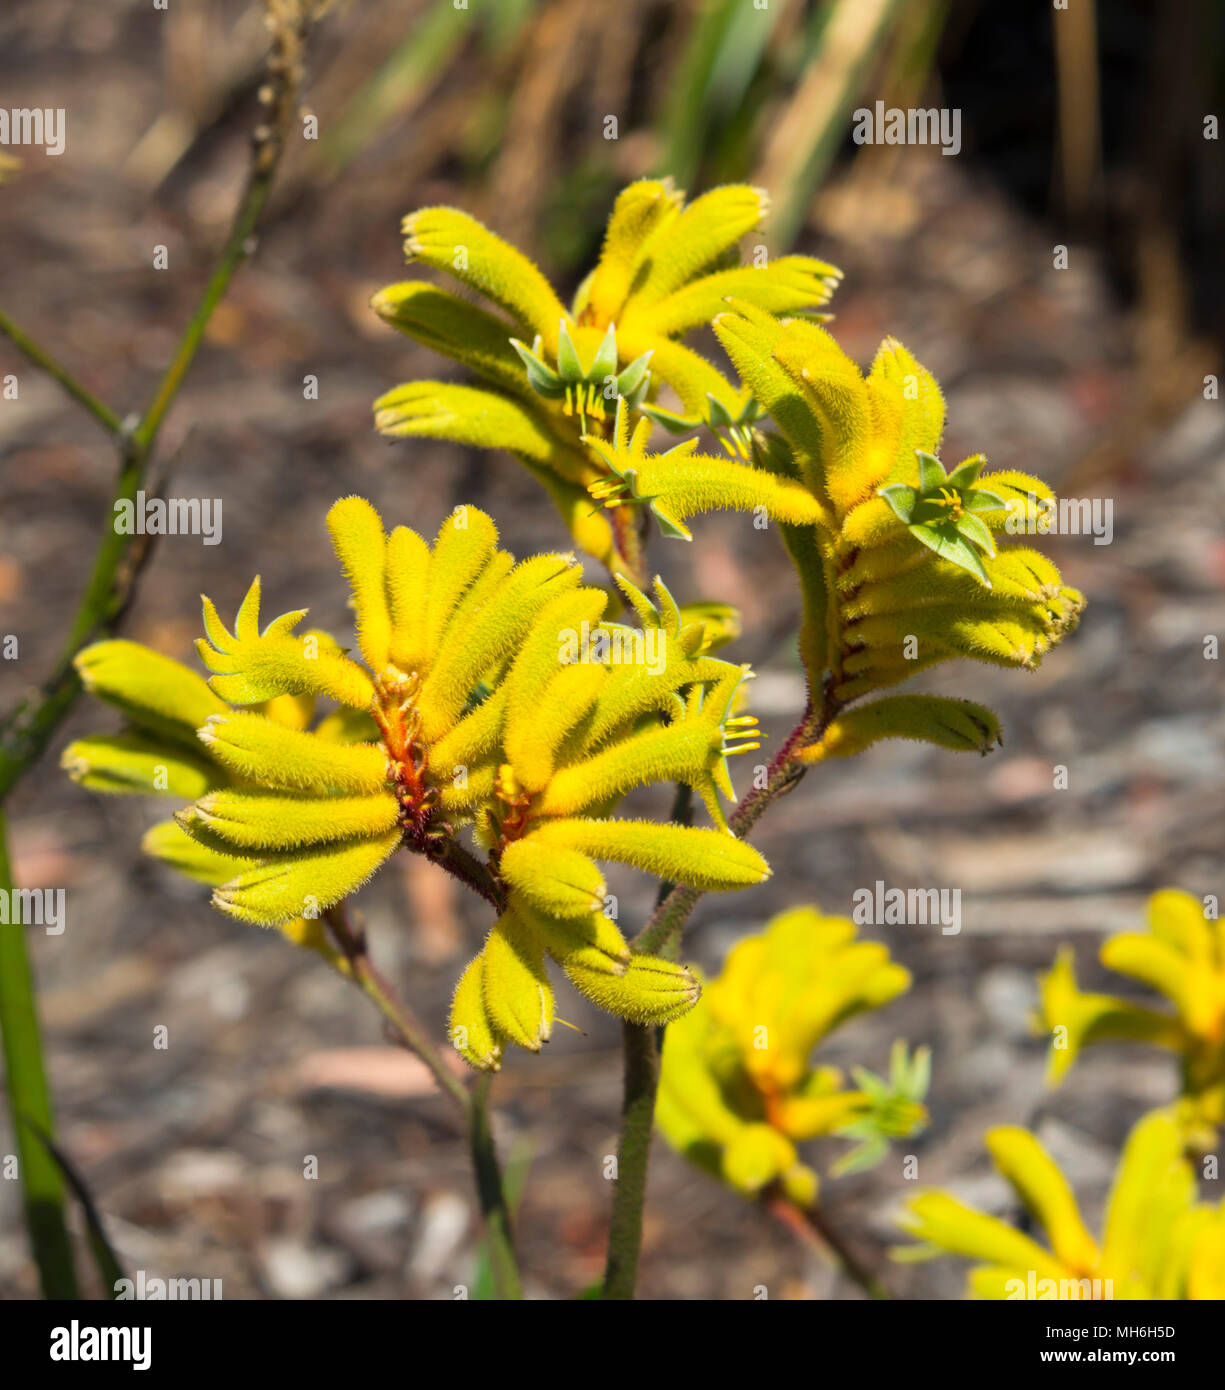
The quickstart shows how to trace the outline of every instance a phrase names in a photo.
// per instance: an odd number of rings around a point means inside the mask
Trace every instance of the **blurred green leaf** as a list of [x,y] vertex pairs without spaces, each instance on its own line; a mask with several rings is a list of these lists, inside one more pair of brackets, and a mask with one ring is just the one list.
[[[12,924],[0,928],[0,1035],[3,1041],[7,1092],[18,1154],[27,1228],[44,1296],[53,1299],[74,1299],[79,1296],[71,1247],[65,1221],[63,1176],[39,1136],[52,1132],[53,1124],[50,1094],[43,1059],[43,1049],[24,925]],[[0,806],[0,889],[8,893],[12,888],[3,810]]]
[[712,0],[702,11],[678,66],[662,127],[665,153],[662,169],[684,187],[694,184],[706,154],[720,131],[737,121],[752,83],[761,66],[766,47],[787,4],[782,0],[762,10],[744,0]]
[[490,53],[501,53],[517,39],[534,6],[534,0],[469,0],[469,8],[457,9],[453,0],[437,0],[408,31],[375,73],[349,101],[342,117],[321,142],[321,158],[334,174],[373,143],[396,118],[417,105],[427,91],[441,80],[467,40],[476,35]]

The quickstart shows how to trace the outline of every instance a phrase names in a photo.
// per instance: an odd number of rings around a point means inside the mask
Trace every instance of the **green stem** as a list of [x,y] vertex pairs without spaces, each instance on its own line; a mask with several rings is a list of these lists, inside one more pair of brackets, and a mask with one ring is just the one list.
[[175,397],[190,366],[214,312],[226,292],[235,272],[254,250],[254,232],[269,195],[278,160],[257,160],[227,239],[206,288],[150,403],[134,433],[133,439],[137,451],[143,457],[151,450],[163,420]]
[[77,380],[73,374],[15,323],[7,314],[0,310],[0,331],[33,363],[58,383],[69,396],[80,404],[110,433],[117,436],[123,432],[123,425],[118,415]]
[[62,720],[70,710],[82,688],[72,661],[82,646],[113,629],[132,598],[136,576],[148,553],[152,538],[134,538],[115,532],[113,507],[121,500],[133,500],[145,473],[145,458],[127,457],[120,471],[111,508],[105,519],[90,576],[56,666],[36,697],[24,701],[0,719],[0,804],[4,801],[22,775],[38,761]]
[[[826,709],[817,718],[808,710],[793,730],[768,768],[765,783],[747,795],[728,822],[732,833],[745,839],[767,808],[795,786],[805,769],[796,756],[802,746],[819,738],[832,715],[832,709]],[[702,895],[702,891],[683,884],[671,888],[632,944],[635,951],[658,955],[668,949],[680,933]]]
[[193,360],[212,315],[240,265],[251,254],[255,230],[270,193],[290,124],[295,118],[301,71],[295,59],[303,38],[301,30],[276,29],[269,62],[268,121],[262,125],[254,147],[250,174],[227,238],[205,290],[146,411],[130,434],[114,412],[91,396],[51,356],[0,313],[0,329],[116,435],[121,463],[88,583],[57,666],[37,695],[20,703],[0,720],[0,803],[41,755],[73,705],[81,688],[71,660],[85,643],[110,631],[130,601],[136,575],[149,553],[149,539],[117,533],[113,521],[117,503],[133,500],[146,479],[158,432]]
[[[76,1299],[79,1295],[65,1216],[65,1191],[61,1171],[39,1135],[55,1133],[44,1062],[31,968],[23,925],[11,922],[0,927],[0,1031],[2,1035],[8,1095],[20,1169],[27,1227],[43,1293],[47,1299]],[[0,889],[12,899],[13,882],[8,856],[3,812],[0,808]]]
[[514,1250],[511,1218],[491,1127],[488,1098],[491,1076],[482,1076],[471,1090],[456,1078],[429,1039],[427,1031],[370,960],[363,933],[349,922],[343,903],[324,914],[331,933],[350,966],[352,978],[377,1007],[392,1028],[397,1041],[425,1064],[444,1094],[456,1104],[467,1132],[496,1291],[501,1299],[518,1300],[523,1294]]
[[[642,1027],[625,1022],[622,1029],[624,1072],[623,1119],[619,1141],[617,1175],[602,1298],[624,1300],[633,1298],[642,1233],[642,1226],[659,1061],[665,1029]],[[689,824],[692,811],[692,791],[685,783],[677,784],[670,819],[673,824]],[[676,885],[665,881],[658,886],[657,907],[668,897]],[[679,933],[672,942],[679,947]]]
[[448,1067],[429,1039],[427,1031],[370,959],[363,932],[351,925],[342,903],[325,912],[325,918],[336,942],[348,962],[353,979],[375,1005],[394,1031],[396,1040],[425,1064],[442,1092],[452,1100],[466,1119],[469,1107],[469,1092]]
[[622,1027],[624,1070],[624,1092],[615,1184],[602,1297],[607,1300],[627,1301],[634,1297],[641,1244],[648,1169],[658,1077],[659,1061],[655,1029],[626,1022]]
[[469,1098],[469,1141],[488,1246],[491,1270],[499,1297],[504,1300],[522,1299],[522,1287],[514,1248],[512,1224],[492,1130],[488,1099],[492,1076],[484,1075],[478,1081]]
[[[623,1025],[624,1099],[603,1295],[604,1299],[633,1299],[641,1243],[652,1126],[658,1083],[660,1041],[663,1031],[627,1023]],[[770,765],[764,785],[748,795],[728,822],[732,832],[745,839],[769,805],[792,789],[805,769],[797,759],[799,749],[819,736],[834,712],[828,696],[817,714],[810,705]],[[632,951],[677,958],[683,929],[702,892],[687,885],[675,885],[663,897],[647,924],[631,944]]]

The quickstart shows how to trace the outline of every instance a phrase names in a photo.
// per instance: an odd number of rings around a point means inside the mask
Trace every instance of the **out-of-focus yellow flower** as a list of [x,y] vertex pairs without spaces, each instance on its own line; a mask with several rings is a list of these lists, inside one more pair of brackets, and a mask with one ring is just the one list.
[[908,1061],[904,1046],[895,1046],[889,1082],[857,1070],[858,1088],[848,1088],[838,1068],[812,1066],[809,1054],[829,1032],[857,1013],[886,1004],[910,986],[909,972],[891,960],[884,945],[856,940],[856,928],[849,919],[823,917],[816,908],[799,908],[775,917],[761,934],[744,939],[730,951],[720,976],[708,984],[701,1004],[667,1030],[664,1047],[657,1113],[658,1125],[673,1147],[744,1194],[753,1196],[777,1181],[792,1202],[807,1207],[817,1198],[817,1175],[799,1160],[797,1144],[820,1135],[841,1133],[863,1141],[842,1171],[869,1165],[884,1155],[887,1137],[912,1134],[927,1118],[921,1101],[927,1086],[927,1054],[922,1050]]
[[1167,997],[1174,1011],[1149,1009],[1113,995],[1081,992],[1077,985],[1072,951],[1061,949],[1050,972],[1041,980],[1041,1005],[1034,1026],[1051,1037],[1047,1074],[1049,1083],[1057,1085],[1085,1046],[1106,1041],[1144,1041],[1179,1053],[1183,1063],[1183,1096],[1176,1109],[1191,1149],[1210,1150],[1225,1119],[1225,923],[1207,918],[1203,904],[1186,892],[1170,888],[1154,894],[1147,907],[1148,932],[1120,933],[1106,940],[1099,954],[1104,966],[1147,984]]
[[[356,496],[336,503],[327,516],[333,544],[351,586],[362,665],[325,632],[297,632],[306,611],[290,612],[261,627],[259,579],[251,585],[231,631],[205,598],[205,638],[196,645],[212,680],[133,642],[109,641],[89,646],[76,660],[84,685],[127,715],[128,730],[75,741],[63,755],[69,775],[94,791],[164,793],[193,803],[145,837],[148,852],[213,888],[213,905],[241,920],[270,927],[344,965],[318,922],[404,847],[456,871],[502,910],[480,956],[468,967],[456,993],[451,1038],[473,1066],[497,1067],[505,1042],[538,1051],[553,1025],[553,997],[543,961],[552,956],[579,990],[608,1011],[645,1023],[666,1023],[692,1006],[700,986],[683,966],[631,953],[611,915],[600,863],[616,862],[707,891],[749,887],[770,874],[762,855],[729,832],[721,798],[734,797],[727,758],[755,747],[755,719],[732,712],[747,669],[711,656],[730,616],[684,618],[662,581],[655,584],[658,606],[624,580],[621,590],[640,627],[604,621],[609,594],[581,584],[582,572],[571,555],[543,554],[515,564],[485,513],[461,506],[444,522],[434,546],[403,526],[387,534],[374,507]],[[714,829],[615,818],[624,794],[655,781],[686,784],[705,799]],[[484,861],[456,842],[470,826]]]
[[1197,1203],[1192,1168],[1184,1156],[1180,1127],[1168,1112],[1157,1111],[1140,1121],[1129,1136],[1113,1185],[1100,1247],[1085,1227],[1067,1180],[1032,1133],[1012,1126],[989,1130],[985,1140],[997,1167],[1013,1188],[1030,1216],[1044,1230],[1049,1248],[1000,1219],[978,1212],[941,1190],[924,1193],[909,1200],[899,1223],[923,1244],[894,1249],[895,1258],[912,1261],[950,1253],[978,1262],[970,1272],[967,1290],[970,1297],[993,1300],[1218,1299],[1225,1296],[1225,1207]]

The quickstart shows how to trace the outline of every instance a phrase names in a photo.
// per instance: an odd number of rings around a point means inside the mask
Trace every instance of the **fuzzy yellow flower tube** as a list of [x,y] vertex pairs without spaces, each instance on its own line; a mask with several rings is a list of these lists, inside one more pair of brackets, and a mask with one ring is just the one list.
[[1084,601],[1080,593],[1064,584],[1054,564],[1031,547],[1003,542],[1009,529],[1022,529],[1052,492],[1042,480],[1013,471],[985,472],[979,455],[949,470],[937,458],[944,421],[944,401],[935,379],[898,341],[886,338],[866,376],[821,326],[805,319],[778,320],[749,303],[733,301],[713,326],[740,376],[778,432],[759,435],[756,464],[806,488],[821,509],[813,524],[781,527],[805,596],[801,651],[813,690],[823,691],[829,717],[820,736],[802,752],[805,762],[852,754],[881,737],[904,737],[985,753],[998,739],[998,720],[983,706],[932,697],[895,696],[847,709],[862,697],[888,688],[937,663],[961,657],[1029,670],[1075,626]]
[[1041,983],[1041,1005],[1034,1026],[1051,1038],[1047,1073],[1050,1084],[1058,1084],[1085,1046],[1110,1041],[1144,1042],[1171,1050],[1182,1058],[1183,1095],[1176,1109],[1190,1149],[1211,1151],[1225,1119],[1225,923],[1208,915],[1204,904],[1186,892],[1168,888],[1153,895],[1147,909],[1147,931],[1116,934],[1103,943],[1099,957],[1107,968],[1132,978],[1165,995],[1173,1009],[1153,1009],[1113,995],[1084,992],[1077,985],[1073,953],[1063,948]]
[[[728,833],[721,797],[733,794],[726,758],[754,747],[752,721],[730,713],[745,670],[708,655],[704,623],[686,622],[663,582],[656,581],[657,606],[622,579],[621,588],[641,625],[635,630],[601,623],[608,596],[601,590],[579,588],[551,603],[511,666],[504,683],[506,709],[490,802],[476,813],[476,838],[489,852],[506,891],[506,909],[457,988],[452,1010],[451,1039],[470,1063],[486,1069],[498,1066],[506,1042],[537,1051],[552,1030],[554,1003],[543,962],[549,956],[561,966],[570,982],[598,1006],[640,1023],[665,1024],[690,1009],[699,994],[696,978],[682,966],[632,953],[612,916],[600,863],[621,862],[656,876],[706,889],[729,890],[759,883],[770,871],[757,851]],[[711,829],[618,819],[608,814],[627,791],[652,782],[682,782],[700,793],[716,824]],[[630,643],[631,660],[611,660],[618,643]],[[602,645],[611,658],[590,660]],[[558,668],[559,641],[569,660]]]
[[1139,1122],[1129,1136],[1114,1180],[1100,1245],[1086,1229],[1068,1181],[1035,1137],[1026,1130],[1005,1126],[987,1132],[986,1141],[995,1164],[1047,1241],[1046,1245],[999,1219],[976,1211],[945,1192],[933,1191],[910,1198],[900,1222],[921,1244],[896,1248],[894,1258],[911,1261],[950,1253],[976,1262],[968,1277],[968,1295],[987,1300],[1219,1299],[1225,1295],[1225,1204],[1213,1206],[1197,1202],[1193,1172],[1184,1155],[1180,1127],[1170,1114],[1158,1110]]
[[[722,798],[734,795],[726,758],[754,747],[752,718],[730,713],[746,669],[710,655],[727,615],[686,618],[660,581],[655,604],[626,581],[621,586],[637,626],[604,621],[609,594],[586,586],[573,556],[547,553],[518,562],[500,547],[492,519],[473,507],[456,508],[431,544],[407,527],[387,531],[371,504],[354,496],[335,503],[327,527],[352,593],[360,662],[327,633],[300,629],[304,609],[260,623],[260,580],[253,581],[230,630],[206,597],[199,653],[211,679],[131,641],[98,642],[76,661],[86,688],[124,712],[126,730],[77,740],[64,752],[64,767],[82,785],[102,792],[147,792],[192,801],[145,838],[147,852],[213,888],[213,905],[240,920],[274,928],[341,963],[320,923],[402,847],[437,860],[486,896],[500,912],[484,948],[457,987],[451,1038],[476,1067],[497,1067],[506,1042],[537,1051],[553,1026],[553,997],[543,961],[552,956],[577,988],[600,1007],[641,1022],[664,1022],[688,1010],[699,995],[697,980],[680,965],[630,953],[613,918],[600,864],[615,861],[708,891],[747,888],[770,873],[760,854],[728,833]],[[611,814],[627,791],[655,781],[686,783],[706,801],[713,829],[620,819]],[[458,840],[469,827],[482,860]]]
[[[765,192],[742,184],[713,189],[689,203],[668,181],[643,180],[629,185],[616,200],[599,259],[567,307],[532,261],[463,211],[445,207],[421,208],[403,221],[407,260],[448,275],[491,301],[492,312],[421,280],[389,286],[374,297],[373,308],[392,326],[472,369],[480,386],[421,380],[393,389],[374,403],[376,426],[388,436],[434,437],[512,452],[547,488],[580,547],[615,568],[625,570],[625,532],[617,533],[605,513],[591,508],[584,489],[605,476],[600,460],[583,447],[583,436],[606,437],[618,402],[636,412],[649,409],[672,428],[711,426],[730,450],[745,451],[744,424],[756,411],[746,394],[683,339],[712,320],[732,294],[770,314],[809,311],[827,302],[840,276],[833,267],[811,257],[792,255],[769,260],[758,247],[748,264],[739,264],[739,245],[767,216]],[[654,408],[662,385],[676,392],[685,415]]]
[[798,1143],[833,1132],[862,1141],[836,1172],[870,1166],[885,1155],[888,1138],[910,1134],[926,1120],[921,1100],[927,1086],[926,1053],[907,1060],[904,1047],[895,1050],[889,1083],[858,1069],[858,1087],[848,1087],[838,1068],[812,1065],[811,1053],[828,1033],[858,1013],[883,1006],[909,987],[910,977],[881,944],[857,940],[854,923],[805,907],[780,914],[760,933],[738,941],[698,1006],[668,1030],[664,1046],[656,1120],[669,1144],[746,1196],[755,1196],[775,1184],[799,1207],[811,1206],[817,1195],[817,1174],[799,1160]]

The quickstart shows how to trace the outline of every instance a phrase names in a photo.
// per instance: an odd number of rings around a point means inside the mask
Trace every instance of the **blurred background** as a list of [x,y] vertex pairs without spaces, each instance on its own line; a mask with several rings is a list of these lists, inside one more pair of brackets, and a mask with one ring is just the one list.
[[[758,842],[777,872],[762,890],[705,899],[686,938],[688,955],[715,971],[731,943],[784,906],[807,901],[847,914],[857,886],[959,885],[965,926],[958,937],[915,926],[877,932],[916,976],[911,992],[884,1011],[841,1029],[819,1059],[883,1070],[893,1037],[934,1049],[930,1127],[869,1173],[825,1182],[825,1201],[858,1252],[879,1261],[902,1188],[901,1153],[918,1154],[920,1178],[997,1212],[1012,1210],[980,1144],[990,1123],[1033,1124],[1097,1219],[1121,1139],[1139,1114],[1174,1095],[1174,1062],[1123,1046],[1092,1051],[1055,1094],[1041,1085],[1045,1045],[1028,1031],[1038,971],[1071,942],[1085,988],[1119,988],[1095,963],[1103,936],[1139,925],[1146,895],[1161,884],[1220,894],[1225,784],[1220,663],[1204,659],[1204,637],[1225,634],[1225,401],[1211,398],[1225,322],[1225,177],[1204,117],[1225,115],[1225,19],[1219,2],[1120,0],[1001,6],[975,0],[466,0],[334,4],[311,40],[306,99],[320,138],[292,142],[254,261],[237,276],[161,437],[174,495],[224,498],[224,544],[177,536],[159,544],[125,633],[189,661],[203,591],[227,613],[261,571],[269,614],[309,605],[314,623],[347,632],[343,587],[322,524],[337,495],[362,492],[393,522],[431,532],[460,499],[488,509],[517,553],[565,542],[551,505],[513,459],[429,442],[389,444],[372,433],[370,402],[395,383],[452,369],[380,323],[366,306],[372,291],[403,276],[399,218],[423,203],[457,203],[530,252],[566,292],[593,260],[615,191],[632,178],[670,172],[689,191],[748,178],[773,195],[766,244],[821,255],[846,271],[832,331],[861,363],[892,332],[937,374],[949,401],[945,453],[1039,473],[1065,495],[1113,500],[1113,543],[1072,536],[1041,542],[1090,601],[1079,632],[1031,677],[963,663],[926,674],[922,688],[988,701],[1003,714],[1007,743],[985,761],[896,742],[815,772],[761,824]],[[68,888],[67,932],[34,941],[61,1141],[90,1184],[124,1264],[159,1275],[222,1278],[225,1297],[444,1297],[473,1277],[477,1233],[464,1144],[415,1061],[387,1045],[366,1000],[276,937],[228,921],[136,849],[157,807],[82,793],[56,767],[64,743],[116,720],[84,701],[9,806],[17,883]],[[211,0],[155,11],[147,0],[14,0],[0,17],[0,86],[6,106],[68,109],[65,155],[23,149],[0,189],[0,304],[122,414],[144,404],[201,291],[243,180],[265,40],[259,5]],[[501,1145],[523,1189],[519,1228],[530,1295],[572,1297],[600,1273],[621,1089],[617,1026],[567,991],[560,1010],[584,1031],[560,1030],[543,1057],[513,1056],[494,1088]],[[19,635],[20,661],[0,663],[3,709],[49,672],[108,517],[114,454],[93,423],[0,340],[0,374],[20,373],[20,401],[0,403],[0,633]],[[859,1297],[781,1228],[659,1145],[653,1163],[640,1294],[665,1298]],[[781,547],[738,516],[704,518],[693,547],[655,540],[653,560],[680,599],[718,598],[743,608],[746,635],[728,654],[756,665],[755,709],[775,741],[801,708],[796,597]],[[358,900],[378,959],[440,1039],[453,982],[489,924],[484,907],[431,867],[402,856]],[[960,109],[962,151],[853,143],[852,111],[876,102]],[[16,1182],[0,1182],[0,1295],[33,1293]],[[963,1268],[946,1260],[886,1274],[903,1297],[961,1297]],[[631,928],[650,913],[651,884],[631,874],[614,881]],[[169,270],[151,271],[153,245],[168,247]],[[846,1142],[815,1146],[823,1171]]]

